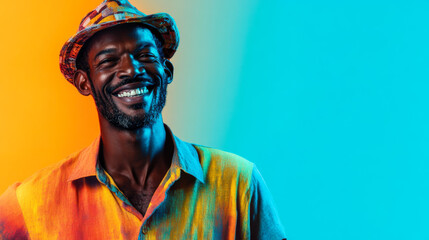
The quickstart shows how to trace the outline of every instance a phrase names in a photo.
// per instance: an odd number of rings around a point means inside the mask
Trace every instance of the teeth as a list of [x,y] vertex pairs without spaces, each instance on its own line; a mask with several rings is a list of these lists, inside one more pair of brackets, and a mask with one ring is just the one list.
[[118,97],[131,97],[144,94],[149,92],[150,91],[146,88],[148,87],[144,87],[140,88],[124,91],[119,94],[118,93]]

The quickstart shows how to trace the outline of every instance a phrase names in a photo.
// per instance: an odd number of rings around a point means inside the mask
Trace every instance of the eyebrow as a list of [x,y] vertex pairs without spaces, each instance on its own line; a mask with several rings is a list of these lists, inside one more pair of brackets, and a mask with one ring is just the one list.
[[116,51],[116,49],[110,48],[106,49],[105,49],[97,53],[94,58],[94,61],[100,56],[104,54],[106,54],[111,53]]
[[137,52],[142,50],[146,48],[155,47],[155,48],[157,47],[150,43],[140,43],[142,44],[138,44],[135,51]]

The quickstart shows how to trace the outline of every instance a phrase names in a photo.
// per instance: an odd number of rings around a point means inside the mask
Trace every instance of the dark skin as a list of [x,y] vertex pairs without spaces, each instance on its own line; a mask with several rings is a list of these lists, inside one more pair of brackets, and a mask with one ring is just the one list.
[[[90,40],[88,47],[88,55],[89,73],[79,69],[74,76],[74,84],[80,93],[85,96],[97,94],[103,98],[109,99],[123,113],[132,117],[143,118],[150,110],[151,106],[159,100],[161,84],[171,84],[173,77],[173,66],[170,61],[162,58],[156,46],[154,37],[150,31],[137,25],[126,24],[99,33]],[[98,111],[101,134],[101,146],[99,156],[101,164],[112,177],[117,185],[138,211],[144,216],[149,203],[154,193],[170,166],[174,148],[171,138],[166,135],[161,114],[155,120],[153,124],[135,129],[123,129],[113,125]],[[118,97],[118,90],[128,91],[150,84],[150,91],[143,96],[131,97]],[[111,93],[107,89],[114,88],[130,78],[142,80],[137,83],[128,84],[117,88]]]

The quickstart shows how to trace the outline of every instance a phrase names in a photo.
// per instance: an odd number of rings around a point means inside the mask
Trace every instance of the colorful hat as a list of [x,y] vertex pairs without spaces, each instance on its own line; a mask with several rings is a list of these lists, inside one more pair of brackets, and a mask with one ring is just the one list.
[[76,65],[76,59],[80,50],[86,41],[98,31],[120,24],[129,23],[141,23],[157,31],[162,38],[163,42],[163,53],[166,58],[170,58],[174,55],[179,43],[179,33],[174,20],[168,13],[160,13],[151,15],[147,15],[141,12],[126,0],[104,0],[97,8],[86,15],[81,21],[78,32],[65,43],[60,53],[60,67],[61,71],[67,80],[72,83],[74,74],[77,70]]

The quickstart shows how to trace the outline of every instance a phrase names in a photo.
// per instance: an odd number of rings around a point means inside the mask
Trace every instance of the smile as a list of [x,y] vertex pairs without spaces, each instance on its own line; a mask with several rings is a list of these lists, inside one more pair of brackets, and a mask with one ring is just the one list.
[[142,96],[150,91],[149,90],[146,86],[142,87],[133,89],[129,89],[123,90],[116,94],[117,96],[121,98],[122,97],[133,97]]

